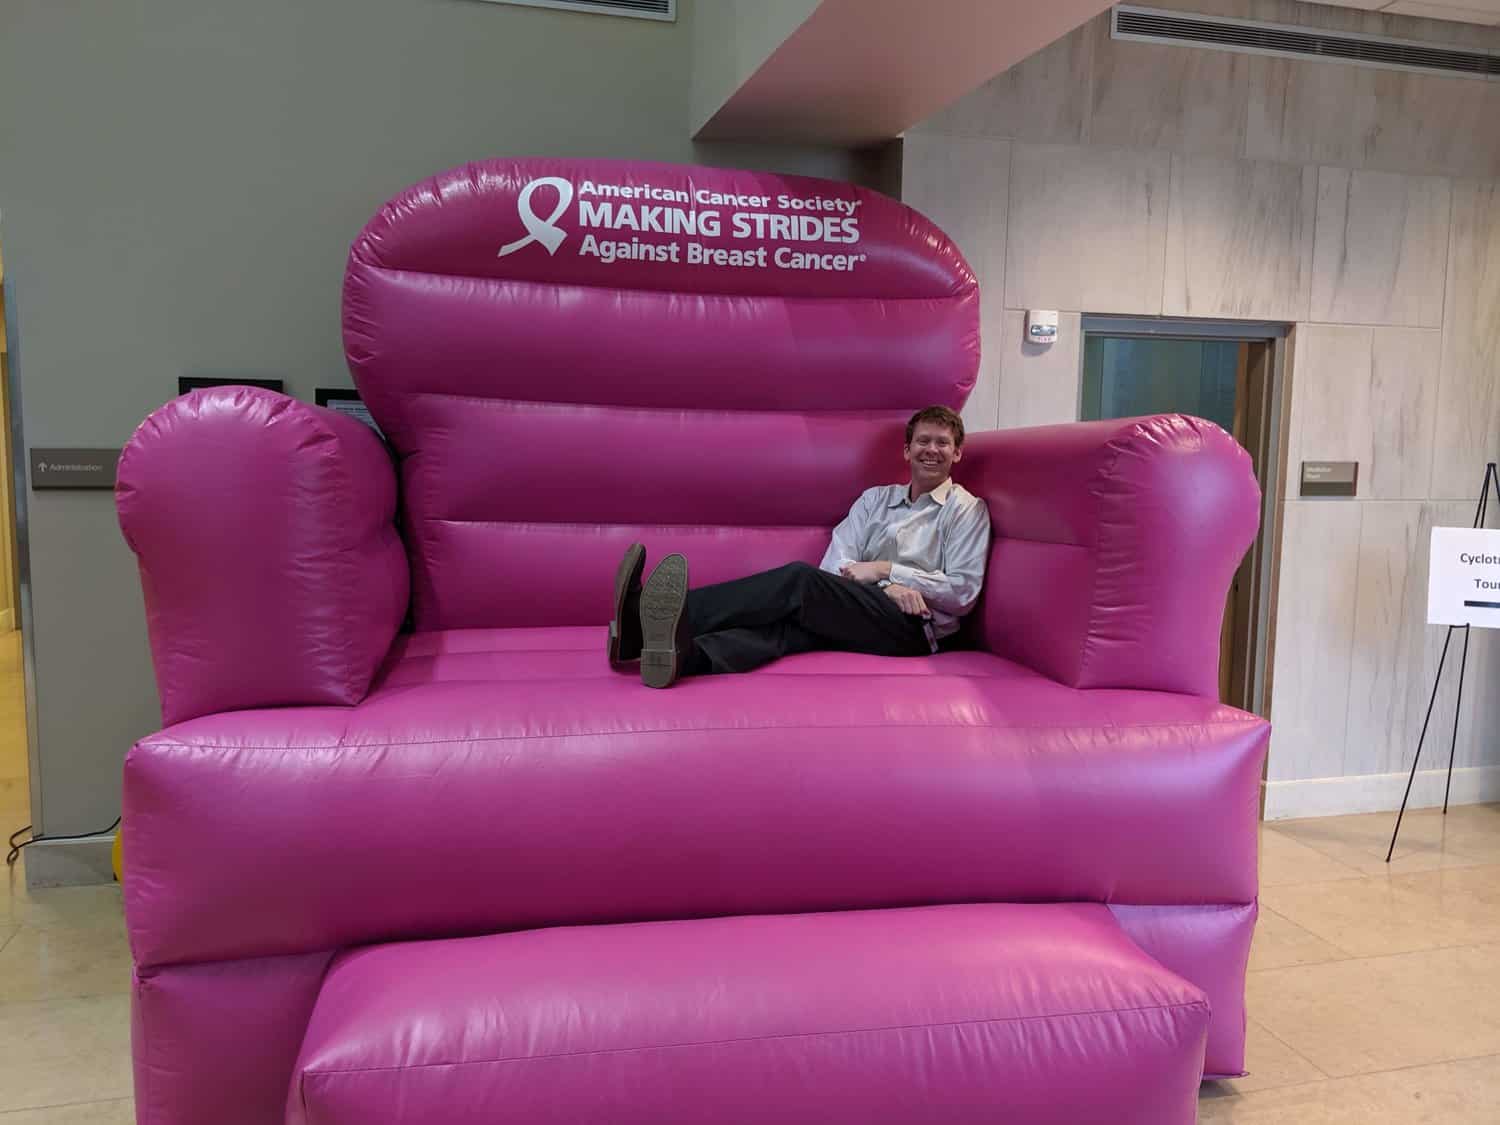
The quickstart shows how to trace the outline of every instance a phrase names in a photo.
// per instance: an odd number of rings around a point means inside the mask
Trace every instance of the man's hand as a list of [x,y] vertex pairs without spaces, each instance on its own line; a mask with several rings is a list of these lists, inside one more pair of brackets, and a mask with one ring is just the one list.
[[930,612],[921,594],[917,590],[901,585],[893,584],[886,587],[884,591],[898,606],[906,614],[916,616],[927,616]]
[[858,562],[845,564],[841,569],[841,574],[863,584],[872,584],[889,578],[891,563],[877,561],[875,562]]

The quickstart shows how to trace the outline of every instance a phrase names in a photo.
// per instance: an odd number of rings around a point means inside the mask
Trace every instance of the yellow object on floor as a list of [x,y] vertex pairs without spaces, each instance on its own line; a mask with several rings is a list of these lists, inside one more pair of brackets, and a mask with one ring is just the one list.
[[117,882],[122,882],[123,850],[122,846],[123,830],[123,825],[115,834],[112,850],[112,866],[114,877]]

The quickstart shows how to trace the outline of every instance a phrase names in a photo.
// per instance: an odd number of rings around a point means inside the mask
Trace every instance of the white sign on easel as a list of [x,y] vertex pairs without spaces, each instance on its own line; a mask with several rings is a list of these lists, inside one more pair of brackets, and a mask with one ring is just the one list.
[[1500,530],[1440,527],[1432,529],[1429,577],[1428,624],[1500,628]]

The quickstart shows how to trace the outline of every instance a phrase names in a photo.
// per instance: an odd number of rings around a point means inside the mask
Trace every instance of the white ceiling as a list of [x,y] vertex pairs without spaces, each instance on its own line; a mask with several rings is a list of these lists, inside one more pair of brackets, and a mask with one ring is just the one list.
[[1379,11],[1389,14],[1444,20],[1491,26],[1500,26],[1500,0],[1444,0],[1440,2],[1425,0],[1317,0],[1317,2],[1343,7]]

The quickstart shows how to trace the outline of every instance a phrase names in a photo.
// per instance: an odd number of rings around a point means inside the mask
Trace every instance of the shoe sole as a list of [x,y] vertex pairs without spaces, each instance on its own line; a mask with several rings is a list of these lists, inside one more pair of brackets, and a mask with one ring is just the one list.
[[635,661],[639,657],[624,655],[630,652],[639,653],[641,646],[639,615],[626,612],[630,593],[640,587],[646,559],[645,548],[640,544],[632,544],[625,553],[617,569],[614,588],[613,617],[610,621],[607,642],[607,655],[612,668]]
[[685,623],[685,605],[688,588],[687,560],[680,553],[667,556],[652,572],[642,588],[640,603],[642,646],[640,666],[642,683],[653,688],[667,688],[681,676],[685,645],[692,639],[683,635]]

